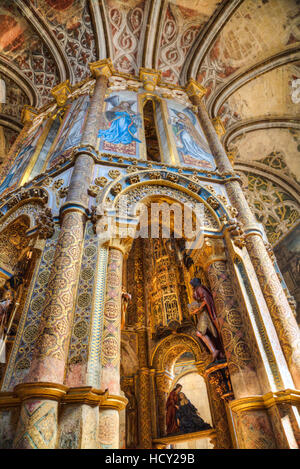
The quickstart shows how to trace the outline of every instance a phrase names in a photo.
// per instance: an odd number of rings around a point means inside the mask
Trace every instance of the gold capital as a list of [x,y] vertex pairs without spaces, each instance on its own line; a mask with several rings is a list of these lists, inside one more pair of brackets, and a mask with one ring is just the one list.
[[23,124],[30,123],[31,123],[38,113],[38,111],[33,107],[28,105],[24,105],[21,115],[21,120]]
[[195,97],[199,98],[197,99],[202,99],[202,97],[206,94],[207,90],[205,87],[204,87],[199,83],[193,79],[191,78],[186,86],[186,92],[190,98]]
[[58,106],[64,106],[66,102],[71,91],[69,80],[67,80],[63,82],[54,87],[51,91],[51,93],[54,97],[56,100]]
[[220,117],[218,116],[214,118],[213,117],[212,122],[213,124],[217,134],[219,137],[219,138],[223,136],[224,135],[226,131],[223,123]]
[[226,261],[225,247],[222,239],[210,238],[206,237],[202,243],[202,239],[200,239],[200,244],[192,251],[191,256],[194,261],[195,265],[200,265],[205,270],[213,263],[219,261]]
[[103,59],[89,64],[89,67],[93,76],[96,78],[102,75],[106,76],[108,78],[113,75],[114,71],[115,72],[111,59]]
[[143,68],[140,68],[140,79],[143,83],[145,90],[150,91],[154,91],[158,83],[160,82],[161,78],[161,72],[154,69],[150,69],[141,67]]

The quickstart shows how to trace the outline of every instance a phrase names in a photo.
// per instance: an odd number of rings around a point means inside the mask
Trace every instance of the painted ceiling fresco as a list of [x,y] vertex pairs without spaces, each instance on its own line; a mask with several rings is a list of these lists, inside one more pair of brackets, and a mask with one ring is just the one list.
[[[205,101],[211,118],[221,117],[225,128],[222,140],[226,150],[232,152],[239,171],[265,167],[269,171],[271,180],[278,175],[293,187],[299,183],[300,133],[299,107],[300,103],[300,0],[14,0],[0,0],[0,74],[5,79],[8,89],[7,102],[0,111],[0,123],[9,142],[21,126],[20,118],[22,106],[27,103],[40,108],[51,99],[50,90],[57,84],[67,79],[74,85],[89,75],[89,62],[110,57],[120,73],[138,75],[140,67],[159,69],[165,82],[184,86],[191,76],[207,88]],[[283,162],[280,167],[272,167],[278,155]]]

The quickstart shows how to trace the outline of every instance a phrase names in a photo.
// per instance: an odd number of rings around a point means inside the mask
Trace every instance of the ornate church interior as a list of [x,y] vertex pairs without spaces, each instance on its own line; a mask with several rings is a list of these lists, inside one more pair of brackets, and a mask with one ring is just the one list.
[[0,449],[199,449],[300,449],[300,203],[300,0],[13,0],[0,0]]

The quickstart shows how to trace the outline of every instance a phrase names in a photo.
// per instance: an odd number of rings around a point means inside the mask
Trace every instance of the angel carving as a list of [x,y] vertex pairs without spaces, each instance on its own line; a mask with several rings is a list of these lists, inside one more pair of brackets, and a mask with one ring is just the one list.
[[111,105],[111,108],[104,113],[109,125],[108,129],[100,129],[97,136],[108,142],[115,144],[131,144],[133,141],[141,143],[141,142],[135,135],[139,127],[141,127],[141,119],[140,114],[135,113],[132,109],[132,107],[135,101],[120,101],[120,97],[117,94],[104,100]]
[[[196,118],[189,108],[185,108],[183,113],[175,109],[170,109],[175,113],[177,117],[171,119],[174,126],[176,135],[182,146],[178,147],[178,150],[184,154],[208,162],[212,167],[213,163],[213,158],[210,152],[209,146],[205,140],[195,128]],[[185,114],[188,112],[189,116]]]

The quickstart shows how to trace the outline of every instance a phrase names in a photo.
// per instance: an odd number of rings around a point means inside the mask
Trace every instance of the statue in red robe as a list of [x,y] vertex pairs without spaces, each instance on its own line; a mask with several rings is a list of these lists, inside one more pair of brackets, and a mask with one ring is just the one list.
[[205,286],[201,284],[201,279],[195,278],[190,281],[190,283],[193,288],[193,297],[196,301],[188,306],[192,315],[197,315],[196,335],[201,339],[208,348],[212,355],[214,361],[218,358],[224,359],[224,354],[222,348],[222,344],[219,332],[219,326],[212,295],[210,291]]
[[167,435],[173,434],[179,432],[179,427],[178,420],[176,416],[176,412],[179,408],[178,404],[179,398],[179,394],[183,386],[178,383],[175,387],[170,393],[167,400],[166,407],[166,431]]

